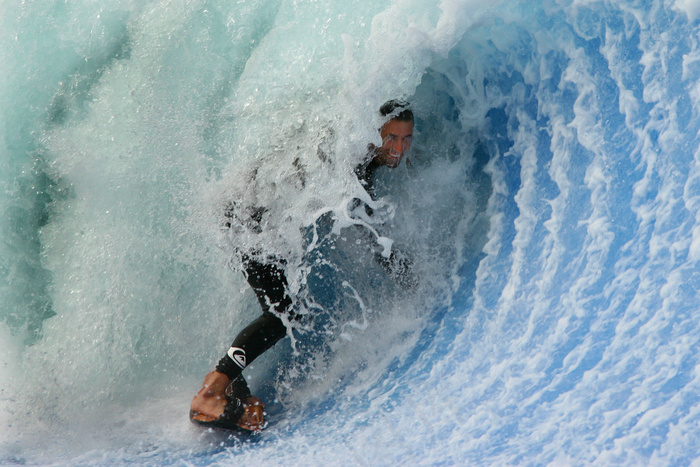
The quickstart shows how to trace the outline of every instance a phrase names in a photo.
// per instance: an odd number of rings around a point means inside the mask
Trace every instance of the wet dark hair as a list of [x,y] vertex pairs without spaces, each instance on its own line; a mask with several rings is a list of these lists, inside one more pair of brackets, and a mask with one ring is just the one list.
[[400,121],[408,121],[413,122],[414,120],[413,112],[411,111],[409,102],[401,100],[389,100],[380,107],[380,112],[382,116],[391,118],[392,119]]

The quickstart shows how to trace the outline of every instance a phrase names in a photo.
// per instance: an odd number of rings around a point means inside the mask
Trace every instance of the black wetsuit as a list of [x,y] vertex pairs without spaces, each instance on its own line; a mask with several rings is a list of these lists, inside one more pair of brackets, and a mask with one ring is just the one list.
[[238,334],[227,353],[218,363],[216,370],[225,374],[232,380],[238,376],[247,365],[285,336],[286,328],[279,315],[290,314],[293,302],[288,291],[288,285],[281,264],[269,263],[262,263],[245,256],[243,260],[244,271],[247,281],[253,289],[263,310],[262,315],[251,323]]
[[[287,329],[279,316],[286,316],[292,319],[292,307],[293,301],[288,292],[288,284],[283,270],[284,262],[272,260],[264,263],[245,255],[243,259],[244,273],[248,282],[254,291],[263,310],[262,315],[251,323],[238,334],[227,353],[218,363],[216,370],[225,374],[232,380],[239,377],[244,368],[286,335]],[[381,165],[370,159],[355,169],[355,173],[363,186],[374,200],[374,186],[375,171]],[[371,215],[371,209],[366,205],[367,214]]]

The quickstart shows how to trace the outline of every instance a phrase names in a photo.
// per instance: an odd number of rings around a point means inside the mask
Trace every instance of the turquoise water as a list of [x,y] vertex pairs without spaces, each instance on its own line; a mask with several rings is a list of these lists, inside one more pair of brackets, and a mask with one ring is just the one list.
[[[0,159],[0,278],[0,464],[91,465],[99,464],[420,465],[691,465],[700,457],[698,356],[700,285],[699,30],[700,3],[691,0],[636,2],[333,1],[267,1],[248,2],[0,2]],[[239,270],[235,250],[256,247],[289,258],[289,278],[303,318],[287,337],[246,371],[251,388],[266,401],[270,426],[261,434],[241,443],[222,434],[202,432],[186,420],[191,397],[242,326],[260,311]],[[352,173],[381,124],[375,110],[390,97],[411,100],[417,119],[411,165],[378,174],[377,219],[358,226],[346,207],[362,190]],[[395,284],[371,258],[391,244],[413,259],[418,285],[408,292]],[[222,212],[232,199],[242,206],[266,205],[262,233],[222,229]]]

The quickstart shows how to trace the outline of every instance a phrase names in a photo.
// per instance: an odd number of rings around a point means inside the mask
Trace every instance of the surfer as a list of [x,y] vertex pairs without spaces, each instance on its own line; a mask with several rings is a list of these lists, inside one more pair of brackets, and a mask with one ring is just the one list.
[[[243,270],[249,284],[254,291],[263,310],[263,314],[241,331],[214,370],[206,375],[201,389],[191,401],[190,419],[197,424],[221,428],[260,431],[264,424],[264,406],[259,399],[251,394],[241,373],[255,359],[286,335],[286,328],[279,316],[285,316],[293,319],[292,307],[293,301],[288,292],[288,286],[283,267],[285,263],[276,259],[262,257],[258,254],[242,255]],[[374,180],[377,169],[381,167],[396,168],[404,158],[411,145],[414,125],[412,112],[406,102],[392,100],[380,107],[380,113],[387,120],[379,130],[382,141],[380,148],[370,144],[366,161],[355,169],[355,173],[366,191],[375,199]],[[393,252],[389,259],[378,255],[377,259],[401,284],[411,284],[407,270],[411,267],[407,260]],[[254,223],[263,214],[254,209],[250,217]],[[371,216],[371,209],[365,205],[367,211]]]

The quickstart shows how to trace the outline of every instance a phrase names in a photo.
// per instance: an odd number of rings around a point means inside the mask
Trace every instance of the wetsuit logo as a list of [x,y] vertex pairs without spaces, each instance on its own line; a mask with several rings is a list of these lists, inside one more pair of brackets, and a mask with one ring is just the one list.
[[240,348],[236,347],[230,347],[227,353],[230,358],[242,369],[245,369],[246,365],[246,355],[244,350]]

